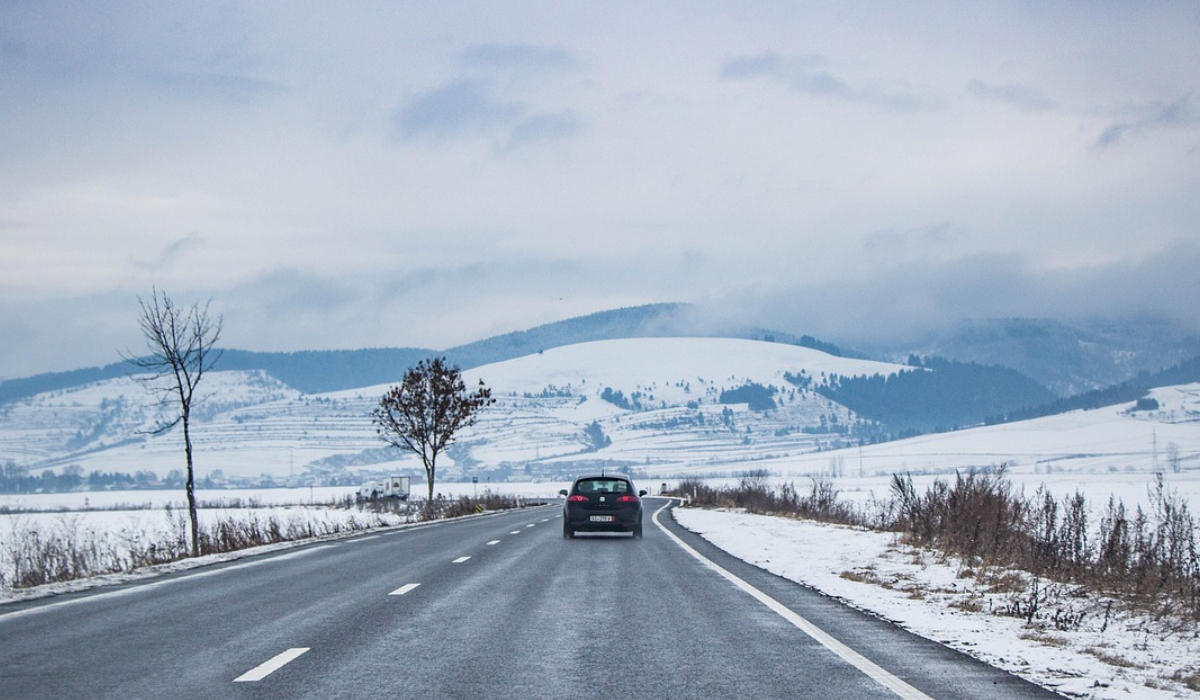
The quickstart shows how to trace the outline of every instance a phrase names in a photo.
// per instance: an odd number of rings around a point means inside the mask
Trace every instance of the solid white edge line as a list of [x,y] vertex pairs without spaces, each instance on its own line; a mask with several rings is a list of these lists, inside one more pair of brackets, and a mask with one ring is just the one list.
[[779,615],[826,648],[874,680],[906,700],[934,700],[926,695],[831,636],[809,621],[747,582],[704,556],[666,528],[659,520],[659,514],[668,507],[669,503],[657,509],[652,518],[655,525],[685,551],[704,565],[720,575]]
[[388,594],[390,596],[398,596],[403,595],[413,590],[421,585],[420,583],[409,583],[395,590]]
[[292,648],[276,656],[233,680],[233,682],[256,682],[261,680],[307,652],[311,648]]

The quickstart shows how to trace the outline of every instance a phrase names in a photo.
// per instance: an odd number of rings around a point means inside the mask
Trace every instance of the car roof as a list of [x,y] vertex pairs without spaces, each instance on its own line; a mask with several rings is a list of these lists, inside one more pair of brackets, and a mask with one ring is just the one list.
[[618,479],[627,481],[632,483],[632,479],[626,475],[618,473],[615,474],[611,473],[606,473],[602,474],[594,474],[581,476],[576,478],[574,482],[597,479]]

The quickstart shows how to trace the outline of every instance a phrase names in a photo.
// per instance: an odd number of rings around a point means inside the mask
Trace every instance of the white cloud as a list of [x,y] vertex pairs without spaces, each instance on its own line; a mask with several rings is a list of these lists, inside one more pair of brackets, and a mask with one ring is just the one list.
[[560,47],[550,47],[524,43],[481,43],[466,47],[459,55],[460,62],[467,68],[490,72],[537,72],[567,69],[573,67],[576,62],[570,51]]
[[1200,135],[1200,109],[1192,104],[1191,93],[1168,104],[1153,104],[1138,110],[1144,113],[1133,120],[1114,123],[1110,126],[1097,138],[1096,145],[1101,148],[1113,146],[1130,138],[1160,130],[1185,129]]
[[498,127],[508,126],[520,118],[526,111],[526,105],[500,99],[489,82],[481,79],[459,79],[444,84],[408,99],[397,109],[395,121],[401,135],[406,138],[416,138],[424,136],[449,137],[475,133],[486,133]]
[[[947,2],[862,6],[787,1],[751,10],[729,3],[658,3],[609,11],[586,5],[383,3],[333,9],[268,2],[229,6],[170,3],[116,8],[30,0],[0,5],[0,334],[16,340],[0,362],[0,376],[105,361],[123,333],[131,301],[154,286],[226,307],[229,341],[251,349],[453,344],[578,313],[653,301],[714,299],[798,334],[900,332],[963,315],[1145,310],[1190,318],[1187,276],[1168,264],[1200,246],[1195,65],[1200,65],[1199,20],[1187,3],[1162,3],[1151,13],[1083,4],[965,6]],[[1135,289],[1130,279],[1144,274],[1169,276],[1161,285]]]
[[1009,84],[995,85],[972,79],[967,88],[968,93],[975,97],[986,100],[993,100],[1010,104],[1022,110],[1031,111],[1043,111],[1053,109],[1059,106],[1054,100],[1044,94],[1041,89],[1034,87]]

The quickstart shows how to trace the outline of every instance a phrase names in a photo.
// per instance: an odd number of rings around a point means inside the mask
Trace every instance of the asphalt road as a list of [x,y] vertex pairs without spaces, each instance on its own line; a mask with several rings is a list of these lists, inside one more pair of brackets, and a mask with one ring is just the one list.
[[654,526],[649,517],[667,501],[647,498],[645,539],[600,534],[564,540],[557,506],[491,515],[309,546],[166,577],[145,583],[0,608],[0,698],[170,698],[628,698],[819,698],[823,700],[1049,698],[1056,695],[737,560],[675,525],[667,511]]

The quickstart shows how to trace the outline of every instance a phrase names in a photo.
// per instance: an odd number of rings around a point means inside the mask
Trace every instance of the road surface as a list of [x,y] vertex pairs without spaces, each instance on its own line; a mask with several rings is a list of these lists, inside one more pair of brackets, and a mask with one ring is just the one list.
[[558,506],[525,509],[310,545],[125,586],[0,607],[0,698],[121,698],[511,698],[819,698],[823,700],[1037,698],[1060,697],[731,557],[674,524],[664,499],[647,499],[645,539],[600,534],[564,540]]

